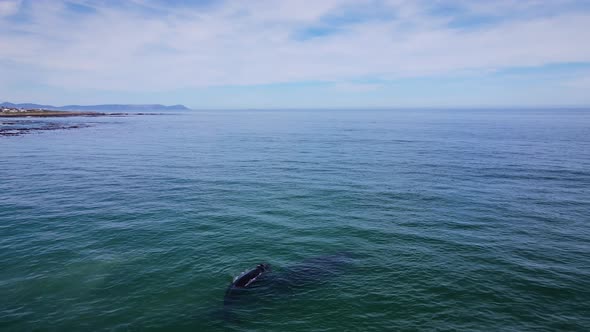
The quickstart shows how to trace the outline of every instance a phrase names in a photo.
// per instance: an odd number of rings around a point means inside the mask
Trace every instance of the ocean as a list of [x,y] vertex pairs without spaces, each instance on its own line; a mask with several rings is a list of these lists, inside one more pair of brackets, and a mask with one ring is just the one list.
[[[261,110],[205,111],[120,117],[70,118],[33,120],[76,129],[37,131],[25,135],[0,137],[0,331],[586,331],[590,330],[590,110],[580,109],[427,109],[359,110]],[[260,263],[269,263],[273,269],[229,307],[223,303],[226,290],[234,277]],[[303,282],[275,288],[272,275]],[[344,264],[332,265],[334,256]]]

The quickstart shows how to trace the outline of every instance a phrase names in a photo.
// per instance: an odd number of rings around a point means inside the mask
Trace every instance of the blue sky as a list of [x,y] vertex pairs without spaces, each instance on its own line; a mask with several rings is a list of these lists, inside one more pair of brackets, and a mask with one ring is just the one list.
[[67,1],[0,0],[0,101],[57,104],[136,103],[184,104],[194,108],[274,108],[405,107],[590,106],[590,1],[556,0],[507,0],[485,1],[449,0],[346,0],[156,1],[73,0]]

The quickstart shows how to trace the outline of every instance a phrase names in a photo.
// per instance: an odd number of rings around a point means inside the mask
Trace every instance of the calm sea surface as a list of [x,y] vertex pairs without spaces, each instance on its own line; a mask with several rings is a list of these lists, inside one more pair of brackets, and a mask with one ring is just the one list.
[[[218,111],[131,117],[46,119],[39,121],[89,124],[87,128],[41,132],[15,137],[0,137],[0,331],[88,331],[92,330],[203,331],[453,331],[590,331],[590,110],[409,110],[381,111],[359,110],[355,111]],[[233,277],[263,261],[272,265],[274,275],[297,278],[309,271],[309,279],[296,287],[275,287],[263,279],[229,308],[223,308],[224,293]],[[314,262],[314,271],[292,268]],[[334,267],[333,257],[346,257],[345,263]]]

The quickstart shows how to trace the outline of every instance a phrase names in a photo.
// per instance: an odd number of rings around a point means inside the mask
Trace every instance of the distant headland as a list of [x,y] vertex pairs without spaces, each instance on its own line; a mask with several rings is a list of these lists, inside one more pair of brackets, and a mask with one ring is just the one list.
[[16,109],[37,110],[60,111],[184,111],[191,110],[182,104],[168,106],[159,104],[112,104],[90,105],[75,105],[57,106],[28,103],[24,103],[16,104],[8,102],[4,102],[0,104],[0,109]]
[[79,105],[56,106],[27,103],[19,104],[5,102],[0,104],[0,120],[7,118],[12,119],[0,121],[0,137],[5,136],[18,136],[34,132],[52,130],[81,128],[91,126],[90,124],[84,123],[73,123],[57,121],[39,120],[32,121],[21,118],[43,118],[66,117],[85,117],[118,116],[155,115],[161,115],[165,111],[184,111],[189,109],[182,105],[165,106],[157,104],[143,105],[135,105],[131,104],[127,105],[118,104],[90,105],[87,106]]

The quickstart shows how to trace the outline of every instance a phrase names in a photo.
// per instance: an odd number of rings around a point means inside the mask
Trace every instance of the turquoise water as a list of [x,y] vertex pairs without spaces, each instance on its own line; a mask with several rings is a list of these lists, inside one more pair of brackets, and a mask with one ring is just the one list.
[[[43,119],[91,126],[0,138],[0,329],[4,331],[172,330],[177,331],[382,331],[386,330],[581,331],[590,330],[590,111],[582,110],[404,110],[386,111],[219,111],[113,118]],[[223,295],[233,277],[263,261],[272,264],[274,275],[288,276],[311,260],[321,272],[296,287],[275,287],[262,281],[231,307],[231,320],[224,314]],[[346,263],[335,267],[322,258],[346,255]]]

